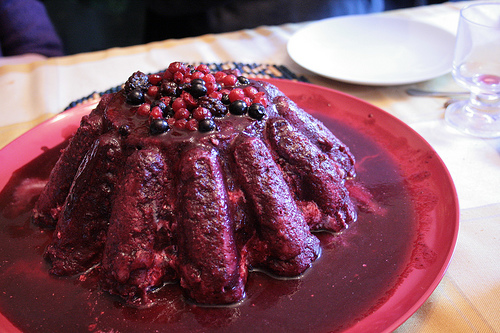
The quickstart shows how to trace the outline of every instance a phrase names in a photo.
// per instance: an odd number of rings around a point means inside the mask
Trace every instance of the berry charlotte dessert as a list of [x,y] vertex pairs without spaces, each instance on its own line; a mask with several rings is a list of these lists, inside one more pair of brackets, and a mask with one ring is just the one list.
[[248,79],[233,72],[211,72],[206,65],[190,66],[175,61],[162,73],[149,75],[139,72],[134,73],[119,92],[103,96],[99,104],[89,115],[82,118],[80,127],[63,152],[34,208],[33,222],[41,227],[55,228],[52,240],[44,254],[52,264],[50,273],[65,276],[97,272],[102,289],[121,296],[131,306],[151,303],[151,295],[167,283],[178,282],[188,299],[200,304],[230,304],[244,299],[248,269],[260,269],[280,277],[295,277],[304,272],[319,255],[319,240],[311,231],[340,231],[357,218],[345,184],[346,178],[354,176],[354,159],[348,148],[321,123],[302,110],[273,85]]

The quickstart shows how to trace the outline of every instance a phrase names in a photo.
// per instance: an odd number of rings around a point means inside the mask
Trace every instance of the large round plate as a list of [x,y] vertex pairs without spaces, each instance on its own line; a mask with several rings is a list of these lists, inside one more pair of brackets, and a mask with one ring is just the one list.
[[[386,295],[368,312],[355,314],[355,324],[345,328],[344,332],[390,332],[403,323],[424,303],[440,282],[450,262],[458,234],[458,201],[453,183],[445,165],[426,141],[405,124],[384,111],[353,97],[333,90],[304,83],[280,80],[269,80],[301,106],[328,124],[333,124],[343,140],[350,146],[354,153],[364,151],[363,161],[375,158],[367,145],[380,151],[397,166],[404,185],[408,189],[409,208],[415,211],[411,214],[417,217],[417,240],[409,245],[412,249],[411,262],[406,263],[404,273],[398,272],[396,286],[382,292]],[[40,154],[42,149],[55,147],[75,131],[82,116],[88,113],[95,104],[81,106],[65,112],[25,133],[0,151],[1,170],[0,175],[0,189],[4,188],[14,172]],[[274,326],[273,332],[283,330],[290,332],[294,330],[323,331],[312,327],[291,327],[287,321],[292,317],[268,318]],[[6,332],[19,333],[18,329],[9,322],[4,311],[0,316],[0,325]],[[226,327],[218,327],[217,331],[231,331],[239,320],[249,320],[241,313]],[[258,327],[263,332],[259,318],[250,318],[253,324],[245,328],[251,330]],[[321,325],[330,321],[331,317],[313,318],[316,314],[308,314]],[[132,325],[139,325],[138,317],[124,311],[118,313],[129,315]],[[376,181],[384,185],[384,170],[371,170],[382,177]],[[299,297],[302,288],[300,284],[288,297]],[[364,136],[362,141],[350,141],[349,133],[355,136]],[[307,307],[301,305],[296,316],[307,313]],[[267,307],[261,310],[272,311],[275,303],[265,303]],[[64,281],[50,281],[53,286],[63,286]],[[317,294],[315,298],[311,297],[307,302],[315,302],[321,295]],[[45,276],[46,266],[37,274]],[[367,144],[359,147],[360,142]],[[358,170],[363,173],[368,171]]]
[[294,61],[303,67],[319,75],[345,82],[369,85],[396,85],[412,83],[427,80],[445,74],[451,70],[452,59],[455,39],[453,34],[434,26],[420,22],[406,19],[379,15],[360,15],[334,18],[324,20],[310,24],[297,32],[288,42],[288,53]]

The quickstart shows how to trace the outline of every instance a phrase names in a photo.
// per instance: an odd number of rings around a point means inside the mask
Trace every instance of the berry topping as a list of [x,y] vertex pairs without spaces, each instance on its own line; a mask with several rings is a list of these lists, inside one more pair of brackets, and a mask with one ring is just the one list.
[[207,82],[205,86],[206,86],[207,90],[207,94],[210,94],[214,92],[218,92],[221,88],[220,84],[211,82]]
[[187,119],[179,119],[175,121],[174,126],[179,129],[183,129],[185,128],[187,123]]
[[219,71],[215,73],[214,76],[216,80],[216,82],[221,83],[223,80],[227,75],[227,73],[220,71]]
[[171,127],[174,126],[175,122],[176,122],[175,118],[171,117],[166,119],[167,120],[167,124]]
[[174,62],[169,65],[168,70],[169,72],[174,73],[179,72],[183,74],[188,70],[188,68],[184,63],[180,62]]
[[196,79],[192,79],[191,82],[192,85],[198,84],[205,85],[205,81],[204,80],[199,78],[194,78]]
[[209,74],[210,72],[210,71],[209,67],[205,64],[201,64],[196,67],[196,70],[205,74]]
[[214,84],[216,83],[216,79],[215,79],[214,75],[210,74],[206,74],[203,78],[204,82],[208,84],[208,83],[212,83]]
[[175,72],[173,76],[173,78],[174,82],[179,83],[181,83],[182,82],[184,78],[184,74],[183,74],[180,72]]
[[246,103],[242,100],[236,100],[229,105],[229,111],[231,114],[238,115],[244,115],[247,111],[248,108]]
[[147,103],[144,103],[140,105],[137,110],[137,114],[141,116],[149,116],[151,109],[151,105]]
[[225,93],[222,93],[221,102],[224,104],[228,105],[232,102],[229,99],[229,94]]
[[185,108],[181,108],[176,111],[175,110],[174,118],[177,120],[184,119],[188,119],[190,115],[190,111]]
[[125,93],[127,94],[136,89],[142,90],[146,90],[149,86],[149,76],[139,71],[137,71],[130,76],[126,82],[124,86]]
[[118,129],[119,134],[122,136],[128,136],[130,133],[130,127],[127,125],[121,125]]
[[237,78],[238,82],[242,85],[246,85],[250,84],[250,80],[244,76],[238,76]]
[[144,94],[142,90],[138,88],[137,88],[128,92],[126,96],[127,102],[128,103],[132,105],[138,105],[144,103]]
[[200,132],[208,132],[214,130],[216,127],[216,125],[213,119],[205,119],[200,121],[199,120],[198,128]]
[[199,130],[198,129],[198,120],[194,119],[190,119],[186,124],[185,128],[188,130],[193,131]]
[[253,99],[253,103],[257,103],[261,104],[265,107],[266,107],[268,106],[268,102],[266,97],[264,96],[257,96]]
[[164,133],[168,131],[170,127],[165,119],[153,119],[150,124],[150,132],[152,135],[156,135]]
[[156,85],[155,86],[160,84],[162,79],[162,75],[158,74],[153,74],[149,75],[149,81],[152,85]]
[[192,83],[183,81],[178,87],[178,89],[176,93],[179,95],[183,95],[181,94],[191,89],[191,84]]
[[261,120],[265,115],[265,109],[263,105],[259,103],[252,103],[248,109],[248,115],[252,118],[257,120]]
[[164,81],[161,87],[161,92],[166,96],[179,96],[180,94],[181,89],[179,89],[179,85],[174,82],[170,81]]
[[252,104],[252,100],[248,97],[245,96],[243,99],[247,105],[251,105]]
[[228,109],[226,105],[224,105],[222,101],[212,97],[204,96],[199,99],[199,106],[208,109],[213,116],[218,117],[223,117],[228,113]]
[[163,112],[160,108],[156,106],[157,107],[152,108],[150,113],[150,117],[153,118],[162,118],[163,116]]
[[192,80],[201,80],[205,75],[204,73],[197,71],[195,71],[191,76]]
[[215,91],[210,93],[209,92],[208,96],[215,99],[220,100],[221,100],[223,95],[221,95],[223,94],[217,91]]
[[171,106],[167,106],[163,112],[163,117],[166,118],[170,118],[174,116],[175,112]]
[[174,112],[175,112],[182,108],[186,108],[188,106],[183,98],[176,98],[172,103],[172,108]]
[[252,86],[248,86],[242,89],[244,90],[245,96],[246,96],[252,99],[255,97],[258,92],[257,88],[256,88]]
[[[257,85],[253,85],[251,80],[241,75],[240,71],[232,70],[222,70],[211,73],[209,66],[202,64],[197,66],[187,65],[180,62],[172,62],[164,72],[147,75],[138,71],[131,76],[125,84],[123,92],[132,112],[141,117],[147,117],[151,134],[155,135],[166,132],[172,128],[179,130],[209,132],[219,130],[215,119],[224,117],[229,113],[238,116],[247,114],[251,119],[262,120],[266,115],[266,108],[269,103],[265,92],[259,92]],[[123,135],[128,135],[130,128],[125,129],[120,128],[119,132]]]
[[229,98],[230,102],[233,102],[237,100],[242,100],[245,96],[244,90],[240,88],[236,88],[232,90],[231,90],[229,94]]
[[181,95],[181,96],[185,103],[187,108],[190,110],[191,110],[197,106],[198,104],[198,103],[194,96],[186,91],[183,91]]
[[153,101],[151,104],[151,107],[152,109],[156,107],[160,108],[163,112],[167,107],[167,106],[170,102],[170,100],[167,100],[169,101],[165,103],[165,101],[162,97],[162,99]]
[[236,76],[232,74],[228,74],[230,75],[225,76],[222,80],[223,85],[227,87],[230,86],[234,86],[238,80]]
[[173,77],[173,73],[168,70],[166,70],[163,74],[163,79],[166,80],[171,80]]
[[207,108],[200,106],[193,110],[193,114],[192,115],[194,119],[199,120],[208,119],[212,117],[212,115],[210,111]]
[[150,97],[155,98],[159,92],[160,88],[157,86],[153,86],[155,85],[151,86],[150,86],[147,91],[147,95],[152,96]]
[[167,106],[173,101],[173,97],[168,96],[164,96],[159,99],[159,101],[163,103]]
[[[191,90],[191,94],[196,98],[206,95],[207,91],[207,88],[203,82],[203,84],[199,83],[192,83]],[[197,79],[196,81],[198,81]],[[201,81],[203,81],[202,79]]]

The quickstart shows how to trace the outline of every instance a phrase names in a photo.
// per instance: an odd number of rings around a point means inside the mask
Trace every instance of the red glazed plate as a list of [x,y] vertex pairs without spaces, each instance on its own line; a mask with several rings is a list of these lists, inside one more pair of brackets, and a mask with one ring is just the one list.
[[[153,329],[171,331],[195,330],[224,332],[237,331],[299,331],[390,332],[407,320],[427,299],[440,282],[450,262],[457,238],[459,218],[458,200],[452,180],[443,162],[427,142],[409,127],[391,115],[363,101],[336,91],[309,84],[283,80],[271,79],[274,84],[300,106],[322,121],[350,147],[357,159],[358,178],[372,193],[375,201],[372,208],[361,214],[354,227],[338,237],[322,236],[322,245],[327,244],[320,259],[300,280],[269,282],[267,277],[259,276],[249,279],[248,298],[240,306],[222,310],[218,308],[205,309],[183,304],[173,315],[178,317],[173,321],[164,313],[138,315],[117,305],[116,300],[108,301],[108,295],[96,295],[95,289],[84,296],[103,306],[102,314],[110,307],[110,320],[104,314],[97,323],[84,323],[81,327],[89,331],[109,331],[117,323],[126,327],[118,332],[149,331]],[[57,146],[75,132],[82,116],[95,107],[94,103],[75,107],[39,125],[12,142],[0,151],[0,190],[5,187],[14,172],[46,150]],[[359,271],[345,270],[342,274],[352,279],[343,288],[341,278],[324,269],[335,260],[336,253],[356,253],[373,252],[377,247],[372,242],[383,240],[390,244],[400,242],[409,245],[398,258],[403,262],[386,267],[392,267],[390,283],[385,284],[376,279],[383,262],[392,260],[392,254],[378,253],[365,261],[359,260]],[[413,232],[404,235],[392,234],[386,239],[364,235],[362,227],[383,220],[375,215],[392,216],[390,223],[411,224]],[[3,300],[0,304],[0,326],[6,332],[29,332],[25,324],[8,310],[11,302]],[[319,311],[334,303],[353,307],[349,319],[344,322],[333,314]],[[354,305],[374,285],[378,290],[370,304]],[[69,282],[51,279],[48,285],[61,284],[61,288],[77,288],[74,295],[83,287]],[[224,320],[218,321],[206,314],[200,320],[199,311],[214,312],[221,311]],[[46,267],[40,267],[37,278],[46,280]],[[369,167],[373,165],[389,165],[392,171]],[[398,196],[385,201],[384,196],[392,191]],[[378,268],[364,274],[379,259]],[[355,255],[344,264],[358,262]],[[289,285],[283,291],[272,286]],[[80,319],[75,315],[73,322],[78,323]],[[396,198],[401,204],[391,204]],[[373,159],[380,164],[370,164]],[[0,258],[3,251],[0,245]]]

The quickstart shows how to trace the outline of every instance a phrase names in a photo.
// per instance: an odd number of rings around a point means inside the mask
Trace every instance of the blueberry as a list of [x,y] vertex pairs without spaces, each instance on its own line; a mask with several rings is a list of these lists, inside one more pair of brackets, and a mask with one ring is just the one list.
[[242,100],[236,100],[229,105],[229,111],[231,114],[238,115],[242,115],[246,113],[248,108],[246,102]]
[[228,105],[231,103],[229,97],[229,95],[227,94],[223,94],[221,98],[221,100],[223,104]]
[[257,119],[255,120],[260,120],[264,117],[265,113],[265,109],[263,105],[259,103],[252,103],[248,109],[248,115],[252,118]]
[[247,85],[251,83],[250,82],[249,79],[244,76],[240,76],[236,79],[238,79],[239,84],[243,85]]
[[207,91],[207,89],[204,85],[197,83],[191,85],[191,95],[196,98],[206,95]]
[[216,127],[216,125],[213,119],[204,119],[200,121],[199,120],[198,128],[200,132],[208,132],[214,130]]
[[173,117],[175,113],[172,107],[170,106],[166,106],[166,108],[164,109],[162,113],[164,118],[168,118]]
[[163,101],[159,100],[156,100],[151,103],[151,109],[155,108],[153,107],[159,107],[162,111],[166,111],[165,110],[167,106]]
[[128,136],[130,133],[130,127],[128,125],[124,124],[124,125],[119,126],[118,131],[121,136]]
[[170,129],[168,124],[166,120],[161,118],[159,119],[153,119],[150,124],[150,132],[152,135],[156,135],[161,134],[166,132]]
[[145,99],[144,98],[144,94],[142,90],[138,88],[136,88],[127,93],[126,97],[127,101],[127,103],[134,105],[138,105],[144,103]]
[[205,85],[205,81],[202,79],[193,79],[191,82],[192,85],[198,84]]

